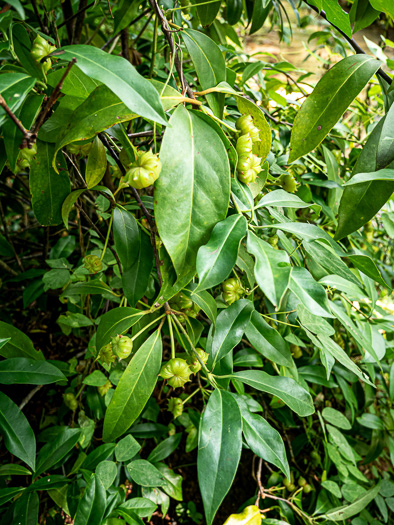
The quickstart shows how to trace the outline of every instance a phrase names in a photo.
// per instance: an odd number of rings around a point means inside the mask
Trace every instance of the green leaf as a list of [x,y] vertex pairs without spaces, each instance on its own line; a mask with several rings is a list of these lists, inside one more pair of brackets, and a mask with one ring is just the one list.
[[114,14],[114,25],[113,34],[115,35],[117,34],[130,25],[134,18],[136,18],[138,8],[139,4],[137,0],[123,0],[119,5]]
[[122,435],[132,424],[137,418],[142,411],[153,391],[157,381],[157,377],[160,370],[162,351],[162,347],[160,331],[154,332],[138,350],[129,363],[118,384],[111,401],[107,409],[104,421],[103,437],[104,441],[111,441]]
[[[93,91],[101,84],[89,76],[84,74],[79,68],[74,67],[71,68],[64,81],[62,87],[61,92],[65,95],[82,99],[86,99],[90,94]],[[47,77],[47,81],[48,85],[55,89],[64,74],[64,68],[60,68],[55,71],[50,72]]]
[[41,351],[36,351],[29,337],[14,326],[4,322],[0,321],[0,339],[11,339],[0,347],[0,355],[6,358],[11,358],[20,357],[31,358],[37,360],[43,360],[44,358]]
[[148,461],[155,463],[155,462],[159,462],[165,459],[169,456],[175,451],[178,446],[180,442],[182,437],[182,433],[177,433],[167,438],[158,444],[151,452],[148,457]]
[[105,173],[107,166],[106,151],[104,146],[100,139],[96,136],[93,142],[93,144],[88,156],[85,175],[87,187],[88,189],[92,188],[100,183]]
[[83,495],[79,502],[74,522],[74,525],[97,525],[103,521],[106,505],[106,494],[105,489],[99,478],[93,474],[88,482]]
[[242,423],[241,414],[236,401],[230,393],[222,390],[215,390],[210,397],[200,423],[197,464],[199,484],[204,506],[207,524],[211,525],[218,509],[231,486],[237,470],[241,454],[242,442]]
[[[194,114],[189,112],[182,106],[178,106],[170,121],[171,126],[166,130],[161,150],[162,173],[156,182],[155,195],[155,215],[160,236],[171,258],[179,279],[195,269],[198,248],[208,242],[211,232],[216,223],[224,219],[228,208],[230,189],[230,171],[228,157],[221,139],[210,126]],[[173,213],[174,205],[177,211],[175,219]],[[221,191],[212,191],[218,187]]]
[[15,357],[17,358],[10,358],[0,362],[0,384],[24,384],[41,385],[54,383],[59,381],[66,380],[66,378],[62,372],[55,366],[46,361],[37,360],[28,358]]
[[83,282],[71,283],[62,294],[62,297],[66,297],[82,295],[93,295],[114,294],[110,287],[104,282],[99,279],[93,279],[87,282]]
[[78,442],[81,436],[82,431],[78,428],[71,428],[65,427],[59,432],[55,438],[43,446],[37,456],[37,464],[35,472],[35,477],[47,471],[65,457],[74,447]]
[[301,302],[310,312],[323,317],[332,317],[328,303],[326,292],[323,286],[314,280],[310,273],[305,268],[297,267],[293,267],[291,273],[289,288],[297,297]]
[[225,309],[218,315],[212,339],[208,345],[211,358],[214,364],[219,361],[229,353],[241,340],[250,319],[253,309],[253,302],[245,299],[241,299],[233,303],[232,305]]
[[288,287],[291,273],[291,268],[288,254],[283,250],[276,250],[268,243],[259,238],[253,233],[249,231],[247,239],[247,251],[255,256],[255,265],[254,272],[256,280],[260,288],[275,307],[278,307],[284,294]]
[[[334,239],[339,240],[360,228],[373,217],[390,197],[394,190],[394,182],[374,180],[360,184],[346,186],[340,202],[338,221],[338,226]],[[377,172],[377,154],[380,142],[386,139],[382,132],[387,114],[374,128],[363,149],[357,161],[352,174],[353,177],[360,173]],[[394,168],[393,162],[384,168]]]
[[366,55],[354,55],[345,58],[333,66],[320,80],[312,93],[307,98],[298,112],[292,129],[289,162],[292,162],[311,151],[320,144],[351,103],[381,66],[381,62]]
[[305,208],[311,205],[305,202],[295,195],[279,189],[280,190],[275,190],[268,193],[262,197],[256,206],[256,209],[267,206],[296,208],[298,209]]
[[63,222],[66,228],[67,230],[68,228],[68,221],[71,210],[75,203],[78,199],[81,194],[86,190],[84,189],[80,189],[72,192],[67,196],[62,205],[61,213]]
[[94,370],[91,374],[87,375],[83,380],[82,383],[91,386],[95,386],[97,387],[102,386],[107,383],[107,378],[104,373],[99,370]]
[[9,452],[23,461],[34,470],[35,466],[36,442],[34,433],[27,419],[15,403],[0,391],[0,432],[3,436],[5,445]]
[[253,123],[259,130],[259,136],[260,140],[257,151],[253,151],[264,161],[266,159],[271,149],[272,138],[271,129],[260,107],[248,99],[242,96],[237,96],[236,101],[239,111],[243,114],[251,115],[253,118]]
[[378,494],[380,489],[380,481],[377,485],[366,492],[349,505],[344,506],[332,509],[325,514],[319,517],[334,521],[343,521],[357,514],[363,510],[371,501],[373,501]]
[[28,476],[32,474],[32,472],[21,465],[15,464],[10,463],[10,464],[1,465],[0,468],[0,476],[6,476],[19,475]]
[[247,230],[247,225],[245,217],[240,214],[235,214],[229,216],[223,221],[217,223],[213,229],[208,243],[198,250],[196,263],[199,282],[197,290],[203,290],[212,288],[227,279],[237,260],[239,245]]
[[195,283],[190,283],[183,291],[183,293],[195,302],[204,312],[211,321],[212,323],[216,323],[217,311],[217,305],[215,300],[212,295],[208,292],[203,290],[201,291]]
[[278,331],[265,322],[261,315],[257,311],[253,311],[250,321],[245,330],[245,334],[248,340],[259,353],[271,361],[281,366],[292,367],[294,364],[288,344],[281,336]]
[[370,2],[372,6],[375,10],[384,12],[387,15],[394,19],[394,6],[390,4],[392,3],[385,1],[387,0],[370,0]]
[[31,161],[29,181],[30,189],[32,196],[32,204],[34,213],[39,223],[44,226],[56,225],[62,223],[62,214],[61,216],[63,202],[70,192],[70,182],[69,177],[66,171],[66,166],[63,158],[58,164],[57,171],[54,170],[51,164],[55,151],[55,145],[37,140],[37,153],[36,158]]
[[202,26],[205,27],[210,25],[215,19],[219,11],[221,3],[220,1],[216,2],[209,2],[204,4],[198,0],[194,0],[193,3],[197,4],[197,12]]
[[73,142],[91,139],[98,133],[103,131],[117,124],[136,118],[136,115],[118,98],[113,93],[105,84],[96,88],[82,104],[75,109],[60,138],[57,142],[55,150],[53,154],[53,167],[58,172],[58,167],[56,159],[59,150]]
[[112,461],[105,460],[100,462],[96,468],[96,475],[103,485],[105,490],[108,490],[112,485],[115,480],[117,473],[117,467],[116,463]]
[[353,264],[357,268],[363,273],[372,279],[380,284],[384,287],[390,287],[388,283],[384,279],[380,270],[376,265],[375,261],[365,254],[360,253],[358,254],[351,254],[346,256]]
[[[114,451],[116,446],[115,443],[105,444],[101,445],[92,451],[87,457],[82,464],[82,467],[87,470],[92,471],[95,469],[100,462],[110,457]],[[117,444],[120,444],[122,440]]]
[[292,378],[279,376],[272,376],[263,371],[255,370],[248,370],[237,372],[232,376],[236,379],[260,391],[266,392],[279,398],[300,416],[304,417],[314,413],[314,408],[312,399],[309,393]]
[[389,181],[394,183],[394,169],[382,169],[375,172],[363,173],[359,173],[355,175],[344,185],[345,187],[372,181]]
[[21,497],[17,499],[14,510],[14,523],[18,525],[37,525],[38,521],[39,509],[39,497],[37,492],[25,492]]
[[162,463],[156,463],[155,466],[165,479],[165,483],[162,487],[162,490],[166,493],[172,498],[178,501],[183,501],[182,490],[182,483],[183,479],[181,474],[175,474],[166,464]]
[[[15,112],[22,104],[27,95],[34,87],[36,79],[24,74],[14,72],[12,73],[3,73],[0,77],[0,91],[10,110],[15,113]],[[0,106],[0,128],[9,117],[6,114],[4,109]]]
[[148,287],[152,268],[154,255],[150,237],[141,231],[139,235],[138,245],[136,247],[137,259],[131,267],[125,270],[122,276],[122,285],[124,294],[130,305],[135,306],[139,300],[143,297]]
[[116,445],[115,452],[115,456],[117,461],[122,462],[132,459],[139,451],[141,447],[137,440],[136,441],[130,433],[120,440]]
[[127,465],[127,469],[133,481],[137,484],[144,487],[157,487],[165,485],[165,479],[157,468],[148,461],[142,459],[138,459],[133,461]]
[[250,31],[249,33],[250,35],[256,32],[263,26],[266,19],[268,15],[272,8],[272,0],[255,0],[253,3],[252,21]]
[[321,8],[325,11],[328,21],[337,27],[342,31],[350,38],[352,37],[352,32],[349,14],[342,9],[336,0],[333,1],[329,0],[310,0],[310,4],[317,6],[321,5],[320,10]]
[[158,93],[150,83],[136,71],[129,61],[121,57],[115,55],[111,55],[94,46],[80,45],[74,45],[61,48],[63,59],[68,60],[77,59],[76,67],[80,69],[88,76],[103,83],[128,107],[130,111],[139,115],[144,118],[152,120],[163,125],[167,124],[165,115],[160,100]]
[[123,334],[125,332],[140,320],[140,318],[146,313],[139,310],[128,307],[120,307],[109,311],[100,317],[100,323],[97,330],[96,339],[96,347],[97,351],[100,351],[102,347],[109,343],[112,337]]
[[345,415],[337,410],[330,407],[325,407],[322,412],[322,415],[325,420],[335,426],[344,430],[351,430],[351,424]]
[[[195,67],[199,81],[203,90],[215,87],[219,83],[226,80],[226,65],[222,53],[216,43],[210,38],[202,32],[191,29],[185,29],[180,33]],[[221,118],[222,116],[224,104],[224,95],[216,93],[211,93],[205,96],[209,105],[216,117]]]
[[146,498],[140,497],[134,497],[136,498],[127,499],[123,504],[122,502],[121,508],[128,509],[133,511],[141,518],[146,517],[150,517],[154,513],[158,506],[150,500]]
[[278,431],[273,428],[262,416],[250,412],[246,409],[242,410],[243,426],[243,432],[246,442],[254,454],[281,469],[285,476],[290,477],[290,471],[283,441]]
[[25,487],[13,487],[9,488],[4,488],[0,489],[0,506],[4,505],[6,503],[25,490]]
[[140,231],[137,223],[133,215],[127,211],[116,207],[113,212],[113,232],[115,244],[115,248],[124,270],[131,268],[137,260],[140,241]]
[[240,19],[242,14],[243,8],[243,4],[242,0],[228,0],[227,3],[226,14],[228,23],[231,25],[235,25]]

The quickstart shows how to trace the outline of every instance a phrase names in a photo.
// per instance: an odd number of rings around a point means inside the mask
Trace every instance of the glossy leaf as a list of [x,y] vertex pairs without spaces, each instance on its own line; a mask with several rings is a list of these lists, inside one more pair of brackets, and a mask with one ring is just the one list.
[[357,514],[363,510],[378,494],[380,489],[380,483],[379,483],[366,492],[349,505],[344,506],[332,509],[321,517],[333,521],[343,521]]
[[348,107],[380,67],[382,63],[374,58],[366,55],[354,55],[345,58],[333,66],[320,80],[312,93],[305,101],[297,114],[291,134],[291,152],[289,158],[290,163],[311,151],[320,144]]
[[[161,151],[162,172],[156,183],[155,196],[155,216],[160,236],[172,260],[178,277],[182,277],[195,268],[198,249],[209,240],[212,229],[216,223],[225,218],[229,201],[230,183],[229,161],[221,139],[212,128],[194,114],[189,112],[182,106],[178,106],[171,119],[171,127],[167,129],[163,141]],[[175,221],[171,210],[177,209],[177,216]],[[211,188],[221,188],[218,192],[213,192]]]
[[63,202],[70,192],[70,182],[69,177],[66,171],[66,166],[63,158],[58,161],[57,172],[53,169],[51,164],[55,151],[55,145],[37,140],[37,157],[31,161],[29,183],[32,196],[32,204],[35,215],[39,223],[44,226],[48,226],[60,224],[63,220],[61,214]]
[[[181,32],[183,40],[195,66],[199,81],[203,90],[215,87],[219,83],[226,80],[226,65],[222,53],[216,43],[210,38],[202,32],[191,29],[187,29]],[[221,118],[224,105],[224,95],[215,93],[207,94],[206,96],[209,105],[216,117]],[[220,7],[220,1],[218,4],[214,3],[209,5]],[[208,6],[201,6],[201,8],[207,8]]]
[[5,464],[0,466],[0,476],[6,476],[19,475],[28,476],[32,474],[32,472],[23,466],[18,464],[14,464],[10,463],[11,464]]
[[181,441],[182,435],[181,433],[177,433],[167,438],[158,444],[152,451],[148,456],[148,460],[152,462],[157,462],[161,461],[165,459],[175,451]]
[[121,335],[138,322],[144,313],[136,309],[128,307],[124,307],[111,310],[105,314],[100,319],[100,323],[97,330],[96,339],[96,346],[98,352],[101,348],[110,342],[111,338],[117,335]]
[[132,424],[137,418],[143,409],[151,395],[154,389],[160,369],[162,353],[162,346],[160,332],[156,331],[151,335],[135,354],[121,377],[106,413],[104,421],[103,437],[104,441],[111,441],[122,435]]
[[105,488],[97,476],[92,475],[88,482],[83,495],[78,505],[74,523],[74,525],[97,525],[98,523],[102,523],[106,506],[106,497]]
[[34,384],[38,385],[49,384],[64,380],[66,380],[66,378],[62,372],[55,366],[46,361],[18,357],[16,358],[10,358],[0,362],[0,384]]
[[108,285],[104,282],[99,279],[93,279],[87,282],[83,282],[71,283],[61,295],[65,297],[83,295],[93,295],[112,294],[114,293]]
[[112,461],[105,460],[100,462],[96,468],[96,476],[100,481],[103,485],[105,490],[108,490],[112,485],[115,480],[117,473],[117,467],[116,463]]
[[39,498],[37,492],[25,492],[21,497],[17,499],[14,510],[14,523],[18,525],[37,525],[38,521],[39,511]]
[[42,352],[35,349],[31,340],[28,336],[17,328],[10,324],[0,321],[0,339],[11,339],[5,343],[7,344],[0,346],[0,355],[6,358],[14,358],[18,357],[31,358],[37,360],[43,360],[44,358]]
[[257,311],[253,311],[250,321],[246,328],[245,333],[246,336],[249,341],[258,352],[268,359],[279,365],[283,366],[292,367],[294,363],[291,354],[289,346],[277,330],[270,326]]
[[138,255],[140,240],[140,233],[138,225],[133,215],[127,211],[117,207],[113,212],[113,231],[115,244],[115,248],[124,270],[131,268],[138,259]]
[[142,459],[138,459],[133,461],[127,465],[128,472],[133,481],[139,485],[145,487],[157,487],[165,485],[165,479],[157,468],[148,461]]
[[[82,99],[86,99],[101,83],[89,76],[84,74],[81,69],[72,67],[64,81],[61,90],[63,94]],[[64,74],[64,69],[60,68],[55,71],[52,71],[48,74],[47,79],[48,85],[55,88]]]
[[314,413],[314,408],[312,399],[309,393],[292,378],[279,376],[272,376],[263,371],[253,370],[247,370],[234,373],[234,378],[252,387],[257,390],[265,392],[278,397],[280,399],[299,415],[303,417],[310,415]]
[[213,336],[209,347],[211,358],[214,363],[218,362],[230,352],[240,341],[249,322],[253,309],[253,303],[245,299],[240,299],[219,314],[217,318]]
[[184,294],[192,299],[205,313],[212,323],[216,323],[217,311],[217,305],[215,300],[213,296],[208,292],[204,290],[200,290],[195,283],[190,283],[183,291]]
[[215,390],[211,395],[203,415],[199,430],[198,456],[197,460],[198,478],[204,506],[207,524],[211,525],[218,509],[231,486],[236,473],[241,454],[242,442],[242,423],[240,410],[235,400],[230,393],[222,390]]
[[172,498],[178,501],[183,501],[182,490],[182,483],[183,479],[181,474],[177,474],[172,470],[164,463],[156,463],[155,466],[165,479],[165,483],[162,487],[162,490]]
[[85,189],[80,189],[72,192],[67,196],[62,205],[61,212],[63,222],[67,230],[69,227],[68,222],[70,213],[72,208],[82,193],[84,193]]
[[356,254],[351,254],[346,257],[351,261],[353,265],[366,275],[383,286],[385,287],[389,285],[384,279],[380,270],[377,266],[374,260],[367,255],[360,253]]
[[283,190],[275,190],[268,193],[261,198],[256,206],[256,209],[267,206],[282,207],[297,208],[299,209],[311,206],[295,195]]
[[213,2],[205,4],[197,1],[197,12],[203,27],[210,25],[215,19],[219,11],[221,3],[220,1],[216,2]]
[[197,290],[204,290],[216,286],[225,280],[229,275],[236,262],[240,243],[242,239],[246,234],[247,226],[246,220],[243,215],[235,214],[228,217],[223,221],[217,223],[212,232],[208,243],[200,248],[197,254],[197,272],[200,279]]
[[71,60],[75,57],[77,61],[76,67],[80,69],[88,76],[103,83],[128,107],[130,111],[160,124],[166,125],[166,118],[157,92],[150,83],[137,72],[130,62],[119,56],[109,54],[96,47],[83,45],[75,45],[62,48],[63,53],[61,56],[66,60]]
[[96,137],[93,142],[93,144],[88,156],[85,175],[87,187],[89,189],[99,184],[103,177],[107,168],[106,151],[104,146],[100,139]]
[[[14,72],[12,73],[2,73],[0,80],[0,92],[2,95],[11,111],[15,112],[20,107],[27,95],[35,85],[36,79],[21,73]],[[0,127],[8,118],[4,109],[0,106]]]
[[135,306],[139,300],[143,297],[148,287],[152,268],[153,266],[154,255],[150,238],[146,234],[141,231],[139,234],[138,244],[133,244],[137,256],[135,262],[123,272],[122,279],[122,285],[124,294],[130,305]]
[[78,442],[81,436],[81,429],[77,428],[71,429],[73,428],[64,427],[53,440],[45,444],[41,449],[37,457],[37,464],[35,472],[36,477],[47,471],[71,451]]
[[272,0],[255,0],[253,3],[252,22],[250,30],[250,35],[256,32],[263,26],[266,19],[271,10],[272,6]]
[[6,395],[0,392],[0,432],[3,436],[4,442],[7,449],[15,456],[23,461],[34,470],[35,466],[36,442],[34,433],[28,421],[24,415],[19,409],[17,405]]
[[291,269],[288,253],[283,250],[276,250],[269,244],[258,237],[253,233],[249,231],[247,241],[247,249],[255,258],[255,265],[254,272],[256,280],[260,288],[275,307],[277,308],[289,284]]
[[292,267],[291,276],[289,286],[290,290],[294,293],[301,302],[310,312],[323,317],[332,317],[330,310],[326,293],[322,285],[315,281],[309,272],[304,268]]

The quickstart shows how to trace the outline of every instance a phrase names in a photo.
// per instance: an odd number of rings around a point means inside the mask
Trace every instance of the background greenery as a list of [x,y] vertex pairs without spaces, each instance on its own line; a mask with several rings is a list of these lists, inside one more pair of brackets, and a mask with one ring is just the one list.
[[[343,522],[359,525],[393,523],[394,509],[394,339],[393,262],[394,210],[393,2],[386,0],[312,0],[180,1],[9,1],[0,7],[0,216],[0,266],[2,274],[0,317],[0,521],[5,525],[186,523],[270,525]],[[305,43],[309,60],[319,60],[324,73],[318,84],[307,63],[295,66],[261,49],[258,56],[247,55],[243,47],[246,35],[275,32],[292,51],[292,30],[310,28],[318,19],[320,25]],[[370,28],[380,37],[359,47],[352,35]]]

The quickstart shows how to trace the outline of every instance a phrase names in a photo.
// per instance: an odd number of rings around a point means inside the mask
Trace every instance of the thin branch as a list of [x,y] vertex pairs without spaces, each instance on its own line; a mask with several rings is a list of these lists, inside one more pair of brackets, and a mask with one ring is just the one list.
[[12,240],[9,234],[6,221],[6,218],[1,200],[0,201],[0,213],[3,225],[5,238],[11,246],[14,252],[17,263],[21,271],[24,272],[24,268],[22,263],[19,257]]
[[[313,10],[317,13],[328,22],[329,22],[331,26],[335,28],[345,39],[352,47],[356,52],[356,54],[366,54],[364,50],[355,42],[355,40],[350,37],[329,20],[328,19],[325,11],[321,10],[314,6],[308,3],[307,0],[303,1]],[[391,86],[392,80],[388,74],[381,69],[380,69],[375,73],[380,76]]]
[[48,28],[44,26],[44,24],[40,16],[37,6],[36,0],[32,0],[31,2],[33,7],[34,12],[39,23],[41,31],[46,34],[48,35],[49,33]]
[[74,14],[65,20],[60,24],[59,23],[58,29],[67,24],[75,18],[77,17],[95,4],[95,1],[94,1],[89,4],[83,7],[78,11]]
[[78,10],[79,16],[77,16],[74,33],[74,37],[73,39],[74,43],[79,44],[83,28],[84,21],[85,17],[85,13],[88,7],[87,4],[87,0],[80,0],[79,3]]
[[148,0],[151,6],[158,16],[160,20],[163,33],[170,47],[171,52],[174,54],[174,62],[182,87],[182,92],[186,91],[189,98],[193,99],[195,98],[192,90],[185,78],[182,67],[182,63],[175,45],[167,20],[159,6],[156,0]]
[[[143,12],[130,22],[129,27],[130,27],[141,19],[147,14],[151,11],[150,10],[149,8],[143,11]],[[111,37],[101,48],[103,50],[110,44],[112,43],[119,34],[120,33],[117,33]]]
[[33,397],[43,386],[44,385],[37,385],[36,387],[32,389],[22,401],[19,406],[19,409],[22,410],[29,402]]
[[0,95],[0,105],[18,128],[22,133],[25,137],[29,131],[24,128],[24,127],[21,122],[12,111],[8,106],[5,100],[1,94]]

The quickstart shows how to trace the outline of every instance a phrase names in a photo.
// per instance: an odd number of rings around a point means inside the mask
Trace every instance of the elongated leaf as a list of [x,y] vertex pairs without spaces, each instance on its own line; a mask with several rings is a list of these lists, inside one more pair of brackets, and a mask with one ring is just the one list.
[[116,207],[113,212],[113,231],[116,251],[118,255],[124,270],[131,268],[138,258],[138,254],[140,241],[140,232],[136,221],[133,215],[127,211]]
[[304,102],[295,119],[291,137],[291,150],[289,158],[290,163],[313,150],[323,140],[351,103],[381,66],[381,62],[366,55],[353,55],[345,58],[331,68],[318,83],[312,93]]
[[0,432],[3,436],[4,442],[9,452],[23,461],[34,470],[35,466],[36,442],[34,433],[28,421],[24,415],[19,409],[17,405],[7,396],[0,391]]
[[197,12],[203,27],[210,25],[215,19],[219,11],[221,3],[220,1],[216,2],[208,3],[204,4],[198,1],[195,2],[197,5]]
[[99,184],[105,173],[107,165],[106,155],[106,151],[104,146],[100,139],[97,137],[93,140],[93,144],[88,156],[85,175],[86,179],[87,188],[90,189]]
[[353,265],[366,275],[383,286],[388,287],[389,285],[384,279],[380,270],[376,265],[375,261],[368,256],[359,252],[358,254],[352,254],[347,256],[349,260],[353,263]]
[[71,60],[75,57],[78,60],[76,66],[80,69],[88,76],[103,83],[128,107],[130,111],[160,124],[166,125],[166,118],[160,100],[158,93],[150,83],[138,73],[128,60],[118,56],[109,54],[94,46],[80,45],[62,47],[62,59]]
[[151,395],[154,389],[160,369],[162,353],[162,343],[159,331],[155,331],[139,349],[130,362],[120,380],[113,396],[110,404],[107,409],[104,421],[103,437],[104,441],[111,441],[122,435],[132,424],[140,414]]
[[[86,99],[95,88],[99,86],[100,82],[85,74],[78,68],[72,67],[64,81],[61,90],[63,94],[82,99]],[[47,77],[47,82],[50,87],[55,88],[60,81],[62,76],[64,75],[64,69],[60,68],[55,71],[50,72]]]
[[182,437],[182,433],[177,433],[167,438],[158,444],[148,456],[148,460],[151,462],[157,462],[161,461],[165,459],[175,451],[178,446],[180,442]]
[[235,25],[240,19],[242,14],[243,8],[243,4],[242,0],[228,0],[227,3],[227,7],[226,12],[227,20],[230,25]]
[[323,317],[332,317],[328,303],[327,295],[323,286],[314,280],[310,273],[304,268],[294,267],[292,269],[289,287],[290,289],[310,312]]
[[87,140],[94,137],[98,133],[103,131],[119,123],[130,120],[136,116],[119,98],[115,96],[107,86],[103,85],[96,88],[82,104],[76,108],[67,125],[64,130],[60,140],[56,143],[56,147],[53,156],[53,167],[58,172],[58,166],[56,161],[57,155],[59,150],[69,144],[76,141]]
[[272,7],[272,0],[255,0],[253,4],[252,21],[250,32],[249,34],[252,34],[258,31],[263,25]]
[[0,355],[6,358],[11,358],[20,357],[31,358],[36,360],[40,360],[44,359],[43,355],[41,351],[36,351],[29,337],[14,326],[4,322],[0,321],[0,339],[11,339],[4,344],[0,346]]
[[311,205],[305,202],[295,195],[294,195],[283,190],[274,190],[263,196],[257,204],[256,209],[266,206],[281,207],[297,208],[299,209],[307,207]]
[[[222,54],[216,43],[210,38],[202,32],[191,29],[185,29],[181,34],[185,44],[194,64],[200,84],[203,90],[214,87],[221,82],[226,80],[226,65]],[[222,118],[224,103],[224,95],[216,93],[211,93],[206,96],[209,105],[217,118]]]
[[153,260],[154,254],[150,238],[141,231],[139,234],[138,244],[133,246],[136,248],[137,257],[133,265],[124,271],[122,278],[122,285],[124,293],[130,305],[135,306],[137,303],[143,296],[148,288],[150,276],[153,265]]
[[[229,201],[230,185],[230,172],[227,154],[220,138],[210,126],[194,114],[189,112],[182,106],[178,106],[171,119],[171,127],[166,130],[161,150],[162,173],[156,183],[155,196],[155,215],[160,236],[172,260],[178,277],[182,277],[195,268],[197,252],[200,247],[208,242],[212,229],[216,223],[225,218]],[[177,216],[175,222],[172,210],[177,209]],[[220,191],[213,192],[211,188],[220,188]]]
[[208,243],[199,249],[197,255],[197,272],[200,280],[197,290],[204,290],[216,286],[227,279],[237,260],[239,245],[242,239],[246,235],[247,225],[246,220],[241,214],[236,214],[228,217],[223,221],[217,223],[213,230]]
[[260,288],[275,307],[277,308],[289,284],[291,269],[288,253],[283,250],[277,250],[250,231],[247,240],[247,251],[255,256],[255,267],[254,272],[256,280]]
[[34,384],[39,385],[44,384],[48,384],[64,380],[66,380],[66,378],[62,372],[55,366],[46,361],[18,357],[16,358],[11,358],[0,362],[0,384]]
[[25,487],[12,487],[8,488],[9,487],[0,489],[0,506],[4,505],[6,503],[21,493],[25,490]]
[[369,490],[359,497],[351,504],[336,508],[329,511],[321,517],[333,521],[343,521],[357,514],[363,510],[379,493],[380,489],[380,481],[376,486]]
[[234,373],[234,378],[258,390],[277,396],[295,412],[299,415],[303,417],[310,415],[314,413],[314,408],[312,399],[309,393],[292,378],[279,376],[272,376],[263,371],[255,370],[247,370]]
[[204,290],[200,291],[195,283],[190,283],[183,291],[184,294],[192,299],[204,312],[211,321],[212,323],[216,323],[217,311],[217,305],[215,300],[213,296],[208,292]]
[[289,346],[276,329],[272,328],[269,324],[265,322],[261,315],[256,310],[252,314],[250,321],[246,328],[245,333],[246,336],[249,341],[258,352],[268,359],[279,365],[290,367],[294,365]]
[[124,29],[129,26],[132,21],[136,16],[138,8],[138,0],[123,0],[114,14],[114,34],[118,33]]
[[0,476],[5,476],[20,475],[27,476],[32,474],[32,472],[26,468],[21,465],[15,464],[6,464],[1,466],[0,467]]
[[359,173],[353,176],[345,185],[346,187],[367,182],[382,181],[388,181],[394,183],[394,169],[382,169],[375,172],[363,173]]
[[69,215],[73,206],[79,197],[85,190],[86,189],[80,189],[72,192],[67,196],[62,205],[61,214],[63,222],[66,228],[67,229],[68,229],[68,225]]
[[199,429],[199,436],[197,466],[200,489],[202,496],[207,524],[211,525],[215,515],[224,498],[231,486],[234,479],[240,458],[242,445],[242,425],[241,414],[237,403],[230,393],[222,390],[215,390],[209,400],[201,421]]
[[370,2],[373,8],[379,11],[383,11],[384,12],[393,19],[394,19],[394,7],[390,2],[386,2],[386,0],[370,0]]
[[290,471],[286,455],[285,447],[279,432],[272,427],[261,415],[251,413],[247,410],[242,410],[243,426],[243,434],[248,445],[255,454],[266,461],[281,469],[285,476],[290,477]]
[[111,310],[105,314],[100,319],[100,323],[97,330],[96,339],[96,346],[98,352],[101,348],[110,342],[111,338],[117,335],[121,335],[139,321],[144,312],[130,307],[123,307]]
[[78,505],[74,523],[74,525],[96,525],[102,522],[106,506],[106,492],[104,487],[100,480],[97,476],[92,475],[87,485],[84,493]]
[[14,512],[14,523],[18,525],[37,525],[38,521],[39,505],[39,498],[37,492],[25,492],[17,501],[15,505]]
[[[338,227],[335,235],[335,239],[339,240],[355,231],[366,223],[378,212],[394,191],[394,182],[373,180],[360,184],[350,185],[345,187],[340,203],[338,219]],[[352,173],[352,178],[359,173],[377,172],[377,153],[380,142],[386,138],[382,132],[387,116],[378,122],[363,148]],[[384,167],[394,169],[394,162]]]
[[310,3],[324,10],[327,16],[327,20],[344,32],[348,37],[352,38],[352,31],[349,17],[349,13],[345,12],[336,1],[332,2],[331,0],[312,0]]
[[210,347],[211,360],[215,363],[227,355],[240,341],[249,322],[253,309],[253,303],[245,299],[240,299],[221,312],[217,318],[214,333]]
[[41,449],[37,457],[37,466],[35,472],[36,477],[50,469],[54,465],[57,463],[72,450],[79,440],[81,436],[82,430],[74,427],[74,429],[66,427],[51,441],[45,444]]
[[[5,100],[9,108],[14,112],[20,107],[27,95],[35,85],[36,79],[25,74],[13,72],[14,73],[2,73],[0,80],[0,92]],[[0,126],[2,126],[5,120],[9,118],[6,114],[4,109],[0,106]]]
[[83,282],[73,283],[69,285],[63,293],[62,296],[66,297],[76,295],[101,295],[105,293],[108,294],[114,293],[113,292],[110,287],[104,282],[99,279],[94,279],[88,282]]
[[70,192],[70,184],[69,177],[66,171],[66,167],[63,157],[58,163],[56,173],[51,164],[55,151],[55,145],[37,140],[37,157],[31,161],[29,183],[32,196],[32,204],[34,213],[39,223],[44,226],[56,225],[62,223],[62,216],[61,214],[63,202]]

